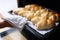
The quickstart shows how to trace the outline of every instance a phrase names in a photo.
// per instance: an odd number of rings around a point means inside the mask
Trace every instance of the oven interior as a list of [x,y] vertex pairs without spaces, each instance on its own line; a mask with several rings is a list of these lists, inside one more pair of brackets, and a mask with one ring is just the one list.
[[[60,25],[58,25],[57,27],[50,32],[48,33],[45,36],[41,35],[34,31],[34,30],[28,27],[27,27],[27,25],[25,25],[24,29],[22,30],[22,33],[26,37],[31,40],[33,39],[33,40],[43,40],[46,39],[47,40],[57,39],[57,38],[59,39],[58,36],[59,36],[59,30],[60,30],[60,27],[59,27]],[[17,2],[18,2],[18,7],[24,7],[25,5],[28,5],[28,4],[36,4],[47,8],[53,10],[59,13],[60,12],[60,7],[59,4],[60,4],[60,1],[57,0],[18,0]],[[36,34],[32,33],[35,32]],[[31,30],[31,31],[28,30]],[[60,23],[59,23],[60,24]],[[33,31],[32,31],[33,30]],[[31,32],[32,31],[32,32]]]

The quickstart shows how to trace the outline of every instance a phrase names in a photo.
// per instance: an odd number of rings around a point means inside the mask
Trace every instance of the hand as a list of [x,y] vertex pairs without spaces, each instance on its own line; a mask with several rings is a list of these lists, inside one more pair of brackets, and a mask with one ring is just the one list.
[[3,19],[2,18],[0,15],[0,28],[8,27],[12,27],[10,24]]

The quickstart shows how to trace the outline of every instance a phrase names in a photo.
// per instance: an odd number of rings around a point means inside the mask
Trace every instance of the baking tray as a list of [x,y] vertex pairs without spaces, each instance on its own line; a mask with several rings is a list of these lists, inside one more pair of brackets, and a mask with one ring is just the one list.
[[[59,24],[54,27],[51,31],[44,34],[44,35],[38,32],[27,24],[26,24],[21,32],[27,39],[34,40],[38,40],[36,39],[41,40],[42,40],[47,38],[51,35],[58,29],[60,25],[60,22],[58,21],[56,22],[59,22]],[[9,13],[13,15],[16,15],[12,13],[14,12],[12,10],[7,13]],[[52,11],[54,10],[48,9]]]

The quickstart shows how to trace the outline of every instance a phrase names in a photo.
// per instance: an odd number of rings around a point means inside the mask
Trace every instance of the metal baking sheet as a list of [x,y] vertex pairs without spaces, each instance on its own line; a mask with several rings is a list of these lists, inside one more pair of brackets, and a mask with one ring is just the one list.
[[[40,34],[44,35],[49,32],[53,30],[53,28],[46,30],[37,30],[36,25],[35,27],[31,21],[28,21],[28,25],[33,29],[40,33]],[[15,15],[17,14],[14,14],[12,10],[8,12],[11,14]],[[57,22],[56,21],[55,26],[58,26],[59,22]],[[46,7],[46,9],[47,9],[47,8]],[[50,9],[49,8],[49,10],[50,10]]]
[[[35,39],[36,38],[36,39],[43,39],[50,36],[48,36],[55,32],[59,27],[60,22],[58,21],[55,24],[55,27],[51,29],[47,30],[40,31],[36,29],[34,25],[32,25],[32,23],[28,21],[29,23],[25,25],[25,27],[23,28],[22,33],[24,36],[26,36],[28,39],[30,38],[30,39],[32,38]],[[12,11],[9,11],[10,14],[15,15],[14,13],[12,13]],[[35,35],[35,38],[34,38]],[[34,27],[33,27],[34,26]],[[29,36],[30,36],[30,37]],[[32,36],[32,37],[31,36]],[[28,38],[29,37],[29,38]]]

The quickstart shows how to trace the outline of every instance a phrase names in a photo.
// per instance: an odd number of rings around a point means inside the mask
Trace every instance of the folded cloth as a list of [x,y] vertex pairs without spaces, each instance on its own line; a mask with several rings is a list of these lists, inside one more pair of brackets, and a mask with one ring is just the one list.
[[16,15],[12,15],[8,13],[2,14],[4,13],[0,13],[0,14],[4,20],[11,24],[11,25],[19,28],[23,28],[23,26],[27,23],[27,19],[23,17]]

